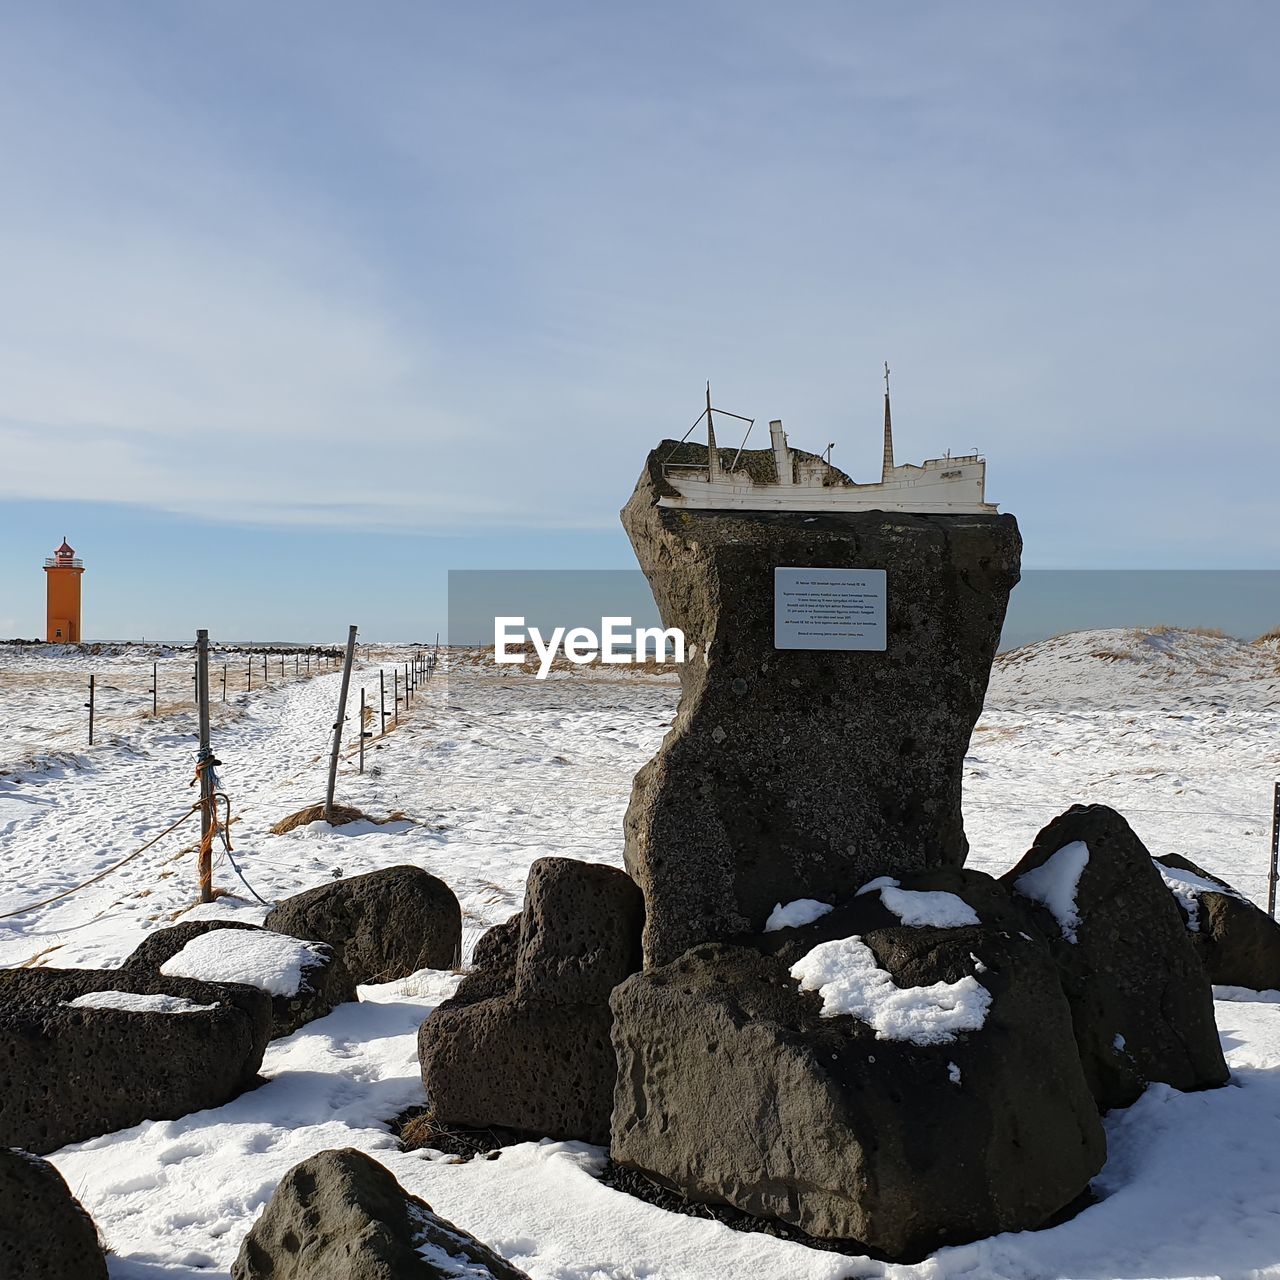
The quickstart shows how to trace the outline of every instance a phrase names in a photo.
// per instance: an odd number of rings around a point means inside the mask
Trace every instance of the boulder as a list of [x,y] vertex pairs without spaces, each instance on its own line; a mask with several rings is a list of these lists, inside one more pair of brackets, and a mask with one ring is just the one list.
[[[263,989],[271,997],[273,1017],[272,1039],[287,1035],[313,1020],[326,1015],[337,1005],[358,1000],[355,984],[342,959],[325,943],[304,943],[289,937],[286,942],[297,950],[298,984],[280,980],[280,967],[289,965],[293,958],[290,954],[275,954],[272,948],[286,941],[278,932],[239,922],[195,921],[153,931],[124,962],[123,969],[157,975],[167,968],[169,975],[199,977],[197,973],[179,973],[174,962],[192,940],[213,933],[237,931],[228,941],[227,976],[218,979],[241,982]],[[251,942],[235,947],[246,932],[256,936]],[[253,944],[261,938],[261,949]]]
[[616,1065],[610,1037],[609,995],[614,986],[639,966],[644,903],[634,883],[620,870],[561,858],[537,860],[530,870],[516,947],[494,945],[487,954],[494,967],[467,976],[452,999],[444,1002],[421,1026],[418,1045],[423,1079],[434,1122],[469,1128],[495,1127],[533,1136],[608,1143]]
[[58,1170],[47,1161],[23,1151],[0,1147],[0,1276],[24,1280],[107,1280],[108,1272],[95,1224],[70,1191]]
[[[271,1000],[253,986],[208,983],[123,970],[19,969],[0,971],[0,1059],[6,1063],[7,1086],[0,1093],[0,1146],[17,1146],[41,1153],[148,1120],[176,1119],[192,1112],[221,1105],[254,1085],[272,1027]],[[71,1003],[82,999],[118,1007],[77,1007]]]
[[1228,1074],[1216,1026],[1210,984],[1185,930],[1179,910],[1145,847],[1120,814],[1103,805],[1076,806],[1054,820],[1039,833],[1030,851],[1003,878],[1036,915],[1059,968],[1087,1078],[1101,1110],[1129,1105],[1155,1080],[1186,1091],[1225,1084]]
[[423,968],[449,969],[459,963],[461,942],[461,910],[457,898],[444,882],[418,867],[397,866],[327,883],[280,901],[264,920],[265,927],[300,938],[326,942],[337,948],[356,984],[383,983],[402,978]]
[[246,1237],[231,1270],[232,1280],[455,1280],[461,1276],[499,1280],[528,1280],[528,1276],[481,1242],[434,1213],[426,1202],[406,1192],[386,1168],[361,1151],[346,1149],[322,1151],[290,1169],[281,1180],[266,1207]]
[[1180,855],[1166,855],[1155,858],[1163,880],[1174,896],[1193,945],[1212,984],[1243,987],[1258,990],[1280,989],[1280,924],[1227,883]]
[[628,977],[613,993],[613,1039],[618,1061],[611,1156],[696,1202],[716,1203],[792,1224],[816,1237],[851,1242],[895,1260],[915,1260],[940,1246],[1042,1225],[1080,1196],[1105,1160],[1105,1137],[1075,1049],[1070,1011],[1047,946],[1005,889],[981,873],[943,867],[870,890],[807,925],[692,949],[675,962]]
[[473,951],[472,968],[478,970],[495,970],[513,967],[519,942],[522,912],[516,912],[504,922],[490,927],[477,941]]
[[[678,446],[669,440],[653,452],[621,517],[666,626],[681,628],[688,644],[678,714],[658,753],[636,776],[625,822],[627,868],[646,900],[645,964],[663,964],[697,943],[760,929],[775,903],[809,897],[831,901],[874,876],[963,863],[967,852],[961,812],[962,763],[985,693],[1010,590],[1018,580],[1021,542],[1015,519],[1007,515],[918,515],[872,511],[846,514],[685,510],[655,505],[667,490],[661,466]],[[887,571],[887,646],[883,652],[774,648],[774,571],[776,567],[873,568]],[[771,451],[744,452],[745,467],[773,467]],[[682,461],[705,460],[705,449],[683,445]]]

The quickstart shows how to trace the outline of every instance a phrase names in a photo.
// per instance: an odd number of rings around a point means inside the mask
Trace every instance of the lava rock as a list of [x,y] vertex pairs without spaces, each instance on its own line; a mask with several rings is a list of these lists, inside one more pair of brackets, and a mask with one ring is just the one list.
[[[1163,867],[1162,877],[1174,896],[1193,945],[1212,984],[1261,990],[1280,989],[1280,924],[1226,882],[1179,855],[1163,855],[1154,860]],[[1210,887],[1202,887],[1185,878],[1189,874]]]
[[[779,1219],[821,1239],[852,1240],[889,1259],[915,1260],[940,1246],[1040,1226],[1078,1198],[1105,1161],[1105,1136],[1076,1051],[1070,1012],[1049,949],[1006,890],[981,873],[943,867],[900,880],[902,890],[953,894],[970,906],[978,923],[953,926],[909,925],[872,890],[806,926],[694,948],[670,964],[632,975],[613,992],[613,1038],[618,1060],[611,1156],[697,1203],[727,1204],[756,1216]],[[803,989],[791,971],[796,962],[860,944],[884,976],[860,971],[880,994],[853,1012],[824,1012],[824,994]],[[903,1016],[909,1008],[982,1007],[983,1016],[951,1026]],[[948,991],[920,991],[940,983],[959,984]]]
[[[7,1086],[0,1093],[0,1146],[16,1146],[41,1153],[148,1120],[173,1119],[227,1102],[257,1083],[257,1074],[272,1028],[271,999],[257,988],[236,984],[215,984],[123,970],[37,969],[0,970],[0,1059],[6,1063]],[[104,991],[174,996],[208,1007],[197,1012],[170,1013],[70,1007],[69,1002],[88,993]]]
[[414,866],[397,866],[327,883],[280,901],[264,920],[265,927],[303,939],[326,942],[338,949],[356,984],[383,983],[402,978],[423,968],[450,969],[459,963],[461,943],[461,907],[451,889],[440,879]]
[[[681,628],[688,644],[678,714],[657,755],[637,773],[625,820],[626,866],[646,900],[645,964],[664,964],[697,943],[761,929],[774,904],[807,897],[832,901],[875,876],[963,863],[968,849],[961,816],[961,765],[983,701],[1011,587],[1018,581],[1021,538],[1010,515],[915,515],[895,512],[807,513],[684,510],[655,505],[667,491],[661,464],[678,446],[669,440],[652,452],[622,519],[666,626]],[[885,651],[782,650],[774,648],[774,568],[881,568],[887,571],[887,647]]]
[[0,1276],[24,1280],[107,1280],[108,1271],[94,1222],[70,1191],[58,1170],[50,1163],[24,1151],[0,1148]]
[[[355,983],[342,960],[327,944],[315,944],[324,952],[315,956],[313,962],[304,965],[299,990],[290,995],[277,995],[267,991],[272,1001],[273,1020],[272,1039],[288,1035],[310,1022],[326,1015],[341,1004],[358,1000]],[[175,956],[193,939],[208,933],[223,930],[249,931],[270,937],[279,932],[240,922],[195,921],[153,931],[124,962],[122,969],[160,976],[161,967]]]
[[542,858],[534,862],[528,875],[514,970],[518,995],[555,1000],[557,1004],[606,1002],[612,989],[641,965],[640,939],[644,924],[643,898],[633,881],[617,868],[562,858]]
[[[1228,1073],[1216,1027],[1210,983],[1184,928],[1182,917],[1147,850],[1122,816],[1105,805],[1076,806],[1052,821],[1038,835],[1030,851],[1002,879],[1024,898],[1049,942],[1071,1007],[1077,1043],[1090,1086],[1101,1110],[1131,1105],[1153,1080],[1187,1091],[1225,1084]],[[1088,854],[1073,889],[1070,872],[1076,844],[1083,844]],[[1041,899],[1056,898],[1056,914]]]
[[478,940],[473,950],[472,969],[495,971],[514,968],[519,942],[522,912],[516,912],[504,922],[490,927]]
[[434,1213],[426,1202],[406,1192],[386,1168],[361,1151],[346,1149],[322,1151],[287,1171],[266,1207],[246,1237],[231,1271],[232,1280],[455,1280],[459,1275],[496,1280],[528,1280],[528,1276],[481,1242]]
[[614,986],[639,966],[644,901],[627,874],[612,868],[560,858],[539,859],[530,870],[514,956],[508,946],[496,946],[489,952],[495,966],[466,977],[456,993],[422,1024],[417,1047],[433,1122],[469,1128],[496,1127],[534,1136],[608,1143],[616,1066],[610,1035],[609,995]]

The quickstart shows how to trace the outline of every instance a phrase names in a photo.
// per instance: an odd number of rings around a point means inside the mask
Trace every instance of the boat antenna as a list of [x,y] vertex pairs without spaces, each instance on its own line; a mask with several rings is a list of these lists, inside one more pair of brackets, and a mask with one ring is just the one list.
[[708,426],[708,479],[714,481],[720,477],[720,469],[714,427],[711,394],[708,379],[706,394],[706,414]]
[[891,417],[889,380],[890,368],[885,361],[884,368],[885,394],[884,403],[884,442],[883,446],[882,483],[887,482],[894,467],[894,462]]

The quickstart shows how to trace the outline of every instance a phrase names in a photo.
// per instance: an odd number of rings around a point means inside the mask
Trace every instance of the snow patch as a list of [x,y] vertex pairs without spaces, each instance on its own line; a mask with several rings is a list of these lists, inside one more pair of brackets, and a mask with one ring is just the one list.
[[906,1041],[921,1045],[953,1042],[958,1033],[981,1030],[992,999],[988,991],[971,975],[955,983],[936,983],[928,986],[905,988],[897,986],[889,973],[878,966],[873,952],[857,936],[818,944],[791,967],[791,975],[799,981],[802,990],[818,992],[823,1002],[822,1016],[852,1015],[871,1026],[879,1039]]
[[980,919],[974,910],[955,894],[938,891],[902,890],[898,880],[889,876],[882,876],[869,881],[856,891],[855,897],[878,891],[883,905],[897,916],[903,924],[910,926],[957,927],[980,924]]
[[1201,893],[1209,892],[1239,898],[1239,894],[1230,889],[1184,869],[1170,867],[1153,858],[1152,862],[1166,886],[1179,902],[1187,917],[1187,929],[1199,932],[1199,917],[1198,898]]
[[778,902],[765,923],[764,932],[772,932],[787,928],[801,927],[815,921],[833,910],[832,905],[810,899],[799,899],[784,905]]
[[70,1008],[103,1009],[127,1012],[173,1014],[183,1014],[209,1011],[218,1007],[216,1003],[204,1005],[179,996],[163,994],[141,994],[115,990],[103,990],[85,994],[65,1003]]
[[980,924],[980,919],[974,909],[955,894],[939,891],[917,891],[885,886],[879,892],[884,906],[895,914],[906,925],[916,927],[929,926],[943,928],[961,927]]
[[948,1063],[948,1077],[951,1083],[959,1086],[962,1081],[962,1075],[960,1067],[953,1061]]
[[1080,877],[1089,860],[1089,851],[1084,841],[1075,841],[1063,846],[1053,854],[1040,866],[1022,875],[1015,881],[1014,888],[1021,895],[1039,902],[1047,907],[1057,922],[1065,939],[1073,943],[1077,942],[1076,928],[1080,924],[1076,899]]
[[216,929],[195,937],[161,966],[160,972],[166,976],[183,977],[217,983],[241,983],[256,987],[274,996],[295,996],[303,985],[305,970],[327,962],[330,950],[325,944],[306,942],[281,934],[248,930]]

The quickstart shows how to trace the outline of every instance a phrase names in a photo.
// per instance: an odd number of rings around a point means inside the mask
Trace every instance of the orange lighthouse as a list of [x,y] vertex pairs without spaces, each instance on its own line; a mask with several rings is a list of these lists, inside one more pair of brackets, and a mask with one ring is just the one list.
[[75,557],[74,551],[65,538],[53,557],[45,559],[44,570],[47,576],[47,640],[52,643],[79,643],[81,639],[81,577],[84,572],[83,562]]

